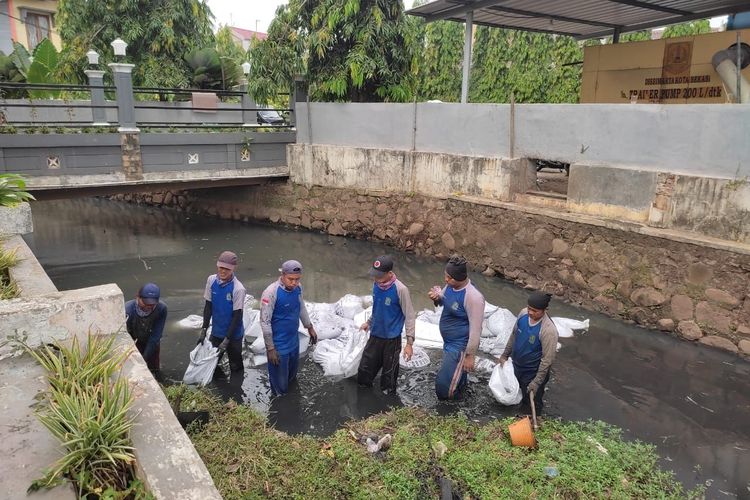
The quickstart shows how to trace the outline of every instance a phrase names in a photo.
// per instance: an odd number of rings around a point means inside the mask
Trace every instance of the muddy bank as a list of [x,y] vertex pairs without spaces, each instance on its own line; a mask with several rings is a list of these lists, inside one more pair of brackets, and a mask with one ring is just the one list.
[[461,252],[473,264],[475,272],[508,279],[523,287],[548,290],[567,302],[682,338],[744,355],[750,355],[750,256],[704,246],[586,224],[553,219],[509,209],[455,200],[316,187],[308,188],[287,183],[240,188],[125,195],[121,199],[235,220],[256,220],[321,231],[329,234],[383,242],[410,253],[442,259],[454,252]]

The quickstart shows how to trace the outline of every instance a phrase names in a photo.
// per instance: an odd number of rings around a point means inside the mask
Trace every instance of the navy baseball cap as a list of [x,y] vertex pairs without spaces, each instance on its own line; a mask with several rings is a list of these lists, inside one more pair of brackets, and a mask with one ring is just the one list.
[[371,277],[377,278],[381,278],[385,276],[388,272],[392,271],[393,267],[393,262],[392,257],[385,255],[379,257],[373,262],[372,267],[369,273]]
[[140,288],[138,292],[138,297],[140,297],[143,303],[151,305],[159,303],[160,293],[160,289],[157,284],[151,283],[147,283]]

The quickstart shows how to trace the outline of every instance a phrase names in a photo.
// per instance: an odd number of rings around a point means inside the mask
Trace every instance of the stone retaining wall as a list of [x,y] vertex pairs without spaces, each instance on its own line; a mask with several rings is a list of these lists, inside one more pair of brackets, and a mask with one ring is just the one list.
[[279,184],[244,188],[204,190],[185,192],[121,195],[120,199],[176,208],[186,211],[236,220],[253,220],[323,231],[329,234],[382,241],[408,252],[443,259],[455,252],[465,255],[476,271],[508,279],[528,288],[548,290],[563,300],[647,327],[674,333],[682,338],[750,355],[750,254],[637,233],[627,230],[545,216],[539,213],[457,199],[430,198],[425,196]]

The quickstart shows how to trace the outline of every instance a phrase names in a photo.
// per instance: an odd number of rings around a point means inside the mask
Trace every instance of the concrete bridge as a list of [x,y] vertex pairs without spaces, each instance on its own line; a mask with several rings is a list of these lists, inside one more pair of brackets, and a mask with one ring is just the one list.
[[27,178],[29,190],[39,199],[45,199],[166,189],[190,189],[220,186],[257,184],[289,176],[286,157],[286,145],[295,141],[295,131],[277,131],[273,132],[209,133],[112,133],[24,134],[0,135],[0,172],[20,173]]

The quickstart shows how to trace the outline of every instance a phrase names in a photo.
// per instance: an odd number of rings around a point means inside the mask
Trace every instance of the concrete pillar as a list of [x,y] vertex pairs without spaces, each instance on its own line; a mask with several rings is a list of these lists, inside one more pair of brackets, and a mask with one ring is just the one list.
[[121,150],[123,171],[127,180],[143,180],[143,165],[140,144],[140,137],[138,131],[134,132],[121,132]]
[[116,88],[118,112],[118,131],[122,133],[137,133],[139,130],[136,125],[134,102],[132,79],[132,74],[133,64],[117,63],[111,63],[107,65],[112,69],[114,83]]
[[257,125],[257,112],[255,109],[257,105],[252,97],[248,92],[248,82],[246,79],[242,79],[240,85],[238,86],[239,90],[243,93],[241,99],[241,105],[243,109],[242,113],[243,127],[252,127]]
[[468,103],[468,97],[470,74],[470,70],[472,59],[472,48],[473,26],[473,11],[466,12],[465,35],[463,57],[463,73],[461,95],[461,103]]
[[85,73],[88,78],[88,82],[91,87],[100,87],[90,89],[92,110],[92,125],[97,126],[105,126],[109,125],[106,118],[106,109],[100,106],[104,106],[106,102],[103,86],[103,81],[104,71],[98,70],[86,70]]
[[290,111],[289,120],[291,126],[296,127],[297,121],[297,102],[306,102],[307,98],[307,91],[304,78],[302,75],[296,75],[292,85],[292,90],[290,95],[289,104]]

